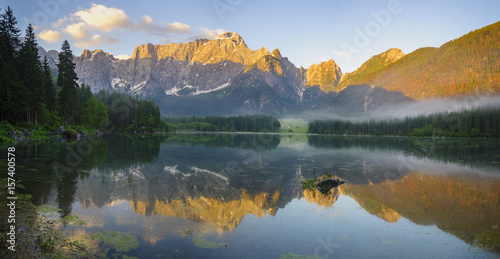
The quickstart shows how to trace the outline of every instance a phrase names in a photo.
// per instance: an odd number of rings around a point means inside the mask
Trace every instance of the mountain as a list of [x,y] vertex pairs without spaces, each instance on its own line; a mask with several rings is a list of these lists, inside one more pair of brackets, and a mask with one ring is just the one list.
[[457,39],[448,42],[438,48],[421,48],[383,67],[379,63],[367,62],[350,76],[341,82],[340,86],[345,86],[349,84],[367,84],[383,88],[392,91],[399,91],[412,98],[420,100],[434,98],[492,94],[500,92],[500,42],[500,22],[493,24],[467,34]]
[[335,91],[340,91],[346,88],[347,86],[362,83],[365,78],[370,75],[376,73],[390,64],[396,61],[405,56],[405,54],[400,50],[396,48],[392,48],[387,51],[380,54],[374,56],[364,63],[358,69],[351,73],[347,73],[343,75],[338,85],[332,89]]
[[40,58],[40,59],[43,63],[44,57],[47,57],[48,62],[49,66],[53,69],[57,69],[58,57],[58,52],[54,50],[51,50],[47,51],[43,48],[40,46],[38,46],[38,50]]
[[[343,74],[338,65],[332,60],[312,65],[308,68],[298,68],[276,49],[270,52],[264,47],[257,50],[250,49],[240,35],[234,32],[226,32],[211,40],[201,39],[186,43],[158,45],[146,44],[135,47],[132,58],[123,60],[101,50],[84,50],[82,54],[74,59],[79,82],[90,86],[92,91],[114,90],[153,99],[160,105],[163,115],[222,115],[256,113],[268,113],[272,114],[297,113],[307,110],[328,109],[332,112],[352,110],[362,112],[375,110],[379,107],[408,101],[442,97],[451,97],[475,94],[487,94],[498,93],[500,89],[500,70],[498,61],[500,57],[500,23],[496,23],[444,44],[439,48],[423,48],[406,55],[401,50],[394,48],[372,57],[354,72]],[[51,65],[55,67],[58,52],[41,50],[39,55],[48,57]]]
[[[298,68],[276,49],[270,52],[265,47],[251,51],[238,33],[227,32],[212,40],[200,40],[178,44],[159,45],[147,44],[136,47],[131,58],[127,60],[120,60],[101,50],[85,50],[79,57],[75,57],[76,71],[80,82],[90,86],[93,92],[101,90],[115,90],[154,99],[160,106],[163,114],[174,115],[216,115],[261,113],[282,114],[292,112],[296,113],[312,107],[329,107],[329,104],[317,106],[322,101],[336,98],[324,93],[333,89],[341,79],[342,73],[337,64],[332,60],[313,65],[307,69]],[[366,104],[366,97],[364,93],[357,96],[350,93],[340,103]],[[374,103],[391,102],[382,93],[380,101]],[[354,109],[361,111],[368,110],[372,107],[359,106]]]
[[339,82],[342,77],[342,73],[338,65],[331,59],[327,61],[319,63],[318,65],[314,64],[310,66],[307,70],[306,75],[306,86],[319,86],[322,91],[327,92],[334,90],[334,88]]
[[[127,92],[148,97],[160,94],[171,96],[196,95],[213,91],[227,87],[232,79],[237,75],[242,73],[245,67],[255,63],[266,55],[271,55],[265,47],[255,51],[248,48],[242,38],[236,33],[225,33],[212,40],[200,40],[179,44],[159,45],[147,44],[139,46],[134,50],[132,58],[128,60],[119,60],[106,53],[102,53],[96,56],[94,51],[85,50],[80,57],[76,58],[76,70],[81,82],[90,85],[93,91],[98,91],[102,89],[107,89]],[[87,53],[94,53],[92,56]]]

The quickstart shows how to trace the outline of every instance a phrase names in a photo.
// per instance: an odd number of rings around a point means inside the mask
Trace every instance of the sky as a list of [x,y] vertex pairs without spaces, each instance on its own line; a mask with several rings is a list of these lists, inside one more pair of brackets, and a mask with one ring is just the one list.
[[10,5],[23,35],[29,22],[34,26],[39,44],[47,50],[60,50],[64,38],[69,41],[74,55],[80,55],[84,49],[100,49],[120,58],[129,58],[136,46],[147,43],[164,44],[187,42],[199,38],[213,39],[225,31],[237,32],[251,49],[265,47],[270,51],[276,48],[296,66],[305,68],[333,58],[344,73],[353,71],[371,57],[392,48],[399,48],[406,54],[422,47],[438,47],[469,32],[499,21],[500,0],[473,1],[453,0],[384,0],[380,1],[326,0],[297,1],[293,0],[199,0],[159,1],[143,0],[139,1],[105,0],[84,1],[68,0],[0,0],[1,13]]

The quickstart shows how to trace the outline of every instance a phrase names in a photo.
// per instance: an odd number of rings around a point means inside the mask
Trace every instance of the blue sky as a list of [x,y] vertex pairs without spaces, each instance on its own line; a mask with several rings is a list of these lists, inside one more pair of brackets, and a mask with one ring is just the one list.
[[102,49],[116,56],[131,56],[135,47],[146,43],[161,44],[185,42],[198,38],[212,38],[224,31],[234,31],[241,35],[251,50],[265,47],[271,51],[276,48],[295,65],[307,67],[332,58],[340,67],[343,72],[351,72],[372,56],[392,48],[398,48],[407,54],[421,47],[438,47],[448,41],[459,37],[471,31],[499,21],[500,0],[480,1],[393,0],[373,1],[348,1],[320,0],[302,1],[286,0],[280,1],[236,0],[128,1],[110,0],[106,1],[46,0],[0,0],[2,11],[9,5],[18,19],[20,28],[24,31],[28,23],[35,25],[39,43],[43,48],[59,50],[64,39],[68,39],[75,55],[80,55],[84,49]]

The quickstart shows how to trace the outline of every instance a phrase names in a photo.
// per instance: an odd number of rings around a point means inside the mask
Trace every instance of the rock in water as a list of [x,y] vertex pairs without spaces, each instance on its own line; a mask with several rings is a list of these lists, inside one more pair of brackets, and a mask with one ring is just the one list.
[[331,189],[339,186],[340,185],[345,183],[346,182],[339,179],[327,179],[322,181],[321,181],[316,184],[316,188],[321,192],[327,192],[331,190]]

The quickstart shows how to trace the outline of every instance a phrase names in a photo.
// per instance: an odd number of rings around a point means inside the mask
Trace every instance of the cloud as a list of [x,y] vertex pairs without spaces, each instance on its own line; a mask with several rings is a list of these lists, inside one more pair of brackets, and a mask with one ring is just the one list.
[[221,28],[213,29],[212,30],[202,26],[200,29],[201,33],[198,34],[190,37],[189,36],[188,40],[205,39],[209,39],[209,40],[217,38],[220,35],[228,31],[225,31],[227,30]]
[[81,40],[90,38],[90,34],[88,32],[88,28],[87,24],[83,22],[80,22],[78,23],[67,25],[63,31],[68,34],[76,40]]
[[154,23],[154,21],[150,16],[146,15],[141,16],[141,20],[135,24],[134,31],[144,31],[156,35],[161,35],[173,33],[187,33],[192,32],[190,26],[179,22],[175,22],[166,24],[162,24],[158,25]]
[[104,44],[114,44],[118,43],[118,40],[110,36],[104,36],[104,37],[100,35],[94,35],[88,40],[84,40],[76,42],[75,45],[77,47],[82,47],[86,48],[90,46]]
[[[114,44],[119,41],[107,34],[116,29],[125,29],[131,32],[145,32],[152,35],[165,36],[161,38],[168,38],[167,34],[180,33],[193,33],[189,25],[177,21],[170,23],[156,22],[148,15],[141,16],[141,19],[137,22],[131,22],[130,17],[126,14],[124,10],[99,4],[92,3],[90,8],[77,11],[61,18],[51,24],[53,28],[36,28],[43,31],[39,32],[39,37],[46,42],[55,42],[63,37],[62,33],[70,36],[75,42],[75,47],[85,47],[102,44]],[[202,35],[208,37],[212,38],[212,33],[216,33],[217,30],[211,31],[206,29]],[[166,42],[172,42],[167,39]]]
[[128,28],[132,26],[129,15],[128,17],[123,10],[112,7],[107,7],[103,5],[97,4],[92,3],[90,9],[79,11],[72,15],[79,18],[84,22],[91,28],[100,30],[102,32],[109,32],[116,28]]
[[122,60],[127,60],[131,58],[131,56],[122,54],[121,55],[113,56],[116,58]]
[[62,37],[61,33],[57,31],[49,30],[42,30],[39,34],[38,32],[38,37],[44,41],[49,43],[53,43],[59,41]]
[[60,27],[69,21],[73,22],[75,21],[75,17],[71,16],[64,16],[64,17],[57,20],[57,21],[52,23],[52,27],[54,28],[58,28]]

